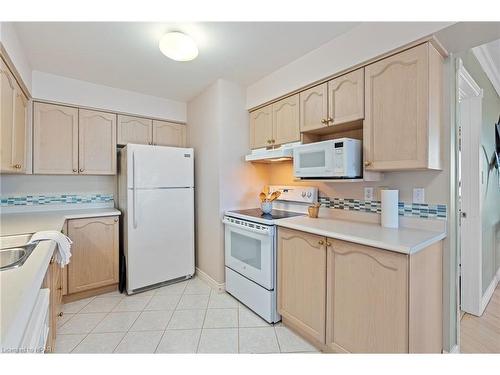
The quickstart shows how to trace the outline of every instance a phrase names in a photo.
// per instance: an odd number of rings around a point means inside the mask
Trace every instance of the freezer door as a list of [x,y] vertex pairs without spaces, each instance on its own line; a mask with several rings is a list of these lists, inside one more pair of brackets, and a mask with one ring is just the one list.
[[127,180],[128,188],[145,189],[167,187],[194,187],[194,153],[192,148],[182,148],[159,146],[137,145],[127,145]]
[[127,289],[129,293],[136,289],[181,277],[194,274],[194,195],[193,188],[184,188],[180,189],[150,189],[136,190],[135,203],[133,202],[134,194],[132,190],[128,189],[128,212],[127,229],[128,237],[125,252],[127,271]]

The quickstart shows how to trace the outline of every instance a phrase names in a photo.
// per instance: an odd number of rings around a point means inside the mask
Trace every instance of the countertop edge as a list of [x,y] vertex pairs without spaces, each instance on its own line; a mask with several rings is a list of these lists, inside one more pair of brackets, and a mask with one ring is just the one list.
[[408,255],[417,253],[419,251],[447,237],[446,232],[436,232],[435,236],[414,246],[410,247],[406,246],[396,246],[388,244],[384,242],[358,237],[320,229],[300,224],[296,224],[291,222],[282,221],[284,222],[276,221],[277,226],[323,236],[354,243],[400,253]]

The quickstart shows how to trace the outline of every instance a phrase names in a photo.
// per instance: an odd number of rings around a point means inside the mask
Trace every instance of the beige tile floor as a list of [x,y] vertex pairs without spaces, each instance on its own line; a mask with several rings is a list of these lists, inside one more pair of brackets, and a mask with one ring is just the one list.
[[270,325],[227,293],[220,293],[212,288],[202,280],[196,278],[132,296],[126,296],[115,292],[66,304],[63,307],[64,316],[58,321],[58,332],[55,351],[60,353],[263,353],[317,352],[315,348],[281,324]]

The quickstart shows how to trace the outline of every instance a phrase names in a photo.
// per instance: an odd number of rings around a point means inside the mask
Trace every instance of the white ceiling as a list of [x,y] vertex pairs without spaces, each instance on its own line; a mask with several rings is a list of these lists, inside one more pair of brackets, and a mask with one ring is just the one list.
[[[181,101],[188,101],[219,77],[237,82],[245,86],[256,81],[269,73],[355,27],[359,23],[333,22],[315,23],[303,22],[235,23],[236,22],[179,24],[167,23],[105,22],[44,23],[22,22],[14,25],[33,69],[99,84]],[[200,52],[198,58],[190,62],[175,62],[162,55],[158,47],[158,40],[163,33],[172,30],[180,30],[192,36],[198,44]]]

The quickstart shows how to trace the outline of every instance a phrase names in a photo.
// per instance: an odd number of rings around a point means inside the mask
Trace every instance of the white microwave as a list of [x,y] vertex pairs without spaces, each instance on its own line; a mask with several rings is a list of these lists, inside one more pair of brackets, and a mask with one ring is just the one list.
[[360,140],[348,138],[337,139],[307,144],[296,146],[293,151],[293,158],[294,176],[300,178],[358,178],[362,177],[362,170],[361,166],[362,158],[362,149]]

